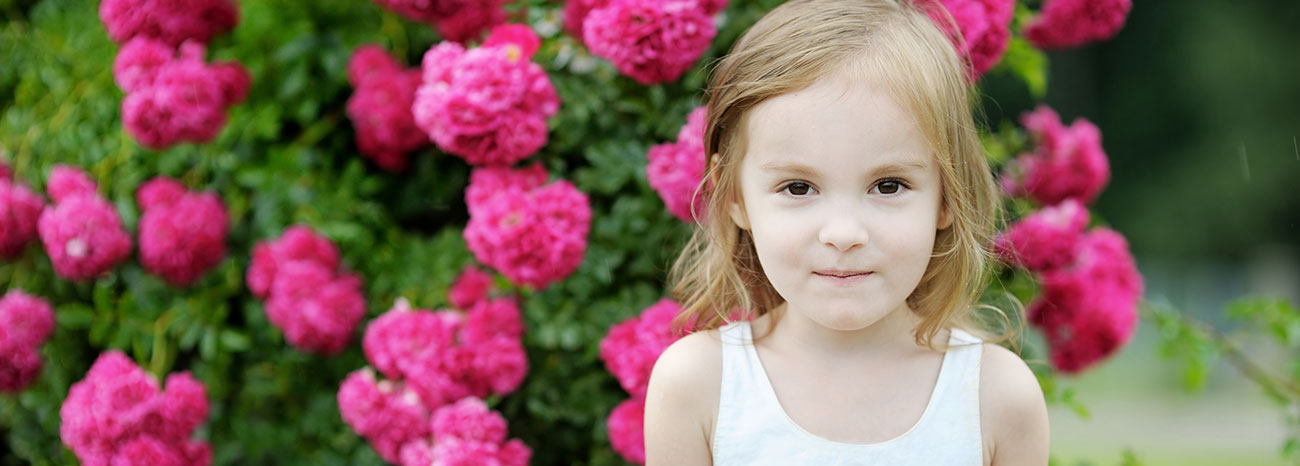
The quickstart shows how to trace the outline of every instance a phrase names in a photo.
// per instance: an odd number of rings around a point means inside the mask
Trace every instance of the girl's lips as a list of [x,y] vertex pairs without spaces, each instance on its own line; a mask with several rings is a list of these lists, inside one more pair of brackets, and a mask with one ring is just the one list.
[[872,272],[853,273],[848,275],[833,275],[814,272],[814,274],[829,281],[833,284],[840,285],[850,285],[864,280],[872,274]]

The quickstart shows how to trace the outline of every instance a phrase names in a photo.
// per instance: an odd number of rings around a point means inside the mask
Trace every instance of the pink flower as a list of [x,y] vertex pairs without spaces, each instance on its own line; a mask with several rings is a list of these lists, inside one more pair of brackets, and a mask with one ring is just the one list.
[[432,24],[442,37],[448,40],[459,42],[471,41],[479,38],[483,32],[494,26],[505,22],[506,16],[503,6],[508,0],[375,0],[376,4],[400,14],[411,20]]
[[493,276],[477,267],[471,265],[464,268],[452,284],[448,293],[451,306],[458,309],[468,309],[487,298],[493,284]]
[[646,169],[648,182],[664,201],[671,213],[684,221],[694,222],[704,214],[704,195],[696,192],[704,178],[705,160],[703,137],[705,114],[705,107],[697,107],[688,118],[688,123],[680,130],[677,142],[656,145],[648,151]]
[[480,207],[488,204],[492,197],[498,194],[511,195],[519,195],[533,190],[546,184],[549,176],[541,163],[535,163],[530,165],[516,169],[505,166],[484,166],[475,168],[471,173],[469,184],[466,190],[466,202],[469,213],[472,217]]
[[83,380],[73,384],[60,410],[60,437],[84,465],[130,464],[167,464],[206,465],[211,463],[211,450],[206,443],[188,440],[207,414],[208,408],[204,387],[185,372],[169,376],[167,390],[160,392],[158,382],[119,351],[109,351],[100,355]]
[[429,411],[414,392],[400,384],[386,381],[377,382],[372,371],[364,369],[351,373],[341,386],[337,397],[340,412],[345,422],[359,434],[367,438],[383,458],[390,463],[400,463],[403,446],[409,442],[429,436]]
[[404,301],[399,301],[391,310],[372,322],[366,331],[363,344],[367,357],[376,368],[390,378],[404,380],[420,397],[426,406],[435,407],[468,396],[487,396],[492,393],[503,394],[514,391],[527,373],[527,360],[520,340],[523,328],[519,321],[518,310],[512,299],[500,299],[478,303],[463,326],[460,314],[452,311],[411,310]]
[[228,226],[228,215],[220,199],[214,193],[190,193],[176,180],[165,177],[156,177],[140,187],[137,192],[137,200],[143,212],[140,221],[140,261],[146,270],[161,277],[174,286],[186,287],[224,259]]
[[405,169],[407,153],[428,143],[428,137],[415,124],[411,109],[416,89],[420,85],[421,74],[419,70],[406,70],[377,46],[371,45],[358,48],[348,63],[349,79],[357,89],[347,103],[347,111],[357,133],[357,143],[362,154],[370,158],[383,169],[396,172]]
[[623,402],[616,406],[607,419],[607,429],[611,444],[614,450],[626,460],[636,464],[645,464],[644,416],[645,404],[644,399],[640,397],[634,397]]
[[[568,182],[563,180],[526,191],[515,189],[502,189],[481,202],[470,198],[470,219],[464,231],[464,236],[470,250],[478,261],[495,269],[514,282],[535,289],[541,289],[570,275],[581,263],[586,247],[586,236],[590,226],[591,212],[587,197]],[[482,193],[471,184],[471,190]]]
[[558,111],[559,101],[549,79],[540,66],[527,60],[520,46],[513,43],[465,50],[459,44],[444,42],[429,50],[423,58],[423,80],[418,90],[412,108],[416,124],[443,150],[461,157],[473,165],[498,164],[509,165],[534,153],[547,142],[546,119]]
[[1008,169],[1003,173],[1001,182],[1005,191],[1012,196],[1026,195],[1043,205],[1055,205],[1071,197],[1084,204],[1091,203],[1107,183],[1110,175],[1108,160],[1102,147],[1100,131],[1093,124],[1085,119],[1076,119],[1069,128],[1062,126],[1056,113],[1045,105],[1023,116],[1022,122],[1039,144],[1034,152],[1024,153],[1008,164]]
[[506,48],[508,53],[515,55],[524,60],[530,60],[541,46],[541,39],[532,28],[525,24],[504,24],[494,27],[482,45],[484,47],[491,47]]
[[496,299],[479,301],[467,312],[460,339],[467,344],[476,344],[488,341],[499,336],[518,341],[522,336],[524,328],[517,302],[514,298],[500,298]]
[[1083,238],[1083,231],[1089,221],[1089,214],[1086,208],[1075,199],[1067,199],[1058,205],[1045,208],[1018,221],[996,239],[995,248],[1000,256],[1007,262],[1035,271],[1049,271],[1072,264],[1075,260]]
[[432,451],[428,453],[435,465],[470,465],[493,464],[517,466],[527,465],[532,452],[518,440],[506,441],[506,420],[499,414],[488,409],[482,400],[475,398],[466,398],[441,408],[434,412],[432,423],[433,436]]
[[6,292],[0,300],[0,347],[20,346],[27,347],[37,347],[41,346],[53,330],[54,320],[52,307],[46,300],[26,293],[19,289],[13,288]]
[[37,194],[25,186],[14,181],[5,166],[0,162],[0,259],[16,259],[21,255],[27,244],[36,238],[38,219],[45,206],[44,200]]
[[183,2],[167,0],[103,0],[99,6],[99,15],[111,39],[121,44],[137,36],[153,38],[174,46],[188,40],[206,43],[214,36],[232,29],[239,22],[239,13],[235,4],[229,0],[191,0]]
[[506,421],[498,414],[488,409],[486,405],[482,400],[475,398],[465,398],[455,403],[441,408],[435,411],[432,418],[431,426],[434,436],[440,439],[453,438],[499,443],[503,442],[506,438]]
[[452,10],[450,15],[434,19],[433,25],[442,37],[448,40],[462,43],[476,40],[482,36],[483,32],[503,23],[508,19],[503,6],[509,0],[459,0],[460,5]]
[[455,313],[413,311],[402,303],[370,322],[363,338],[363,347],[368,360],[387,377],[398,379],[417,369],[421,360],[440,358],[440,353],[455,345],[462,321]]
[[38,233],[57,274],[65,279],[77,281],[95,278],[125,260],[130,253],[131,240],[113,206],[95,192],[94,183],[79,169],[57,164],[52,172],[48,186],[50,194],[57,204],[43,209],[38,221]]
[[43,299],[28,294],[18,289],[10,289],[0,300],[0,392],[18,392],[30,384],[40,372],[43,362],[39,349],[53,330],[53,314],[50,304]]
[[563,21],[564,25],[564,30],[579,41],[583,41],[583,36],[584,24],[587,16],[591,10],[606,6],[611,0],[566,0],[563,11],[564,17]]
[[471,393],[510,393],[516,390],[527,375],[528,365],[526,354],[520,339],[503,336],[499,336],[473,345],[470,354],[474,358],[467,368],[472,372]]
[[364,316],[366,304],[360,288],[361,284],[358,278],[348,275],[341,275],[317,262],[311,261],[292,261],[279,265],[266,306],[267,316],[271,323],[283,331],[288,342],[300,350],[325,355],[337,354],[347,344],[358,321]]
[[97,196],[97,185],[82,169],[72,166],[57,164],[52,169],[47,185],[47,190],[52,200],[57,203],[79,196]]
[[[1014,11],[1014,0],[924,0],[926,11],[948,37],[960,55],[970,63],[968,78],[972,83],[999,62],[1006,50],[1009,43],[1010,35],[1009,27]],[[935,2],[943,9],[936,8]]]
[[259,243],[254,247],[252,260],[247,272],[246,282],[254,295],[260,298],[266,298],[269,294],[278,269],[285,263],[295,261],[308,261],[317,263],[327,269],[333,270],[339,266],[339,251],[329,239],[316,233],[307,226],[297,225],[285,230],[281,237],[273,241]]
[[1077,47],[1089,42],[1109,40],[1121,29],[1132,6],[1132,0],[1046,0],[1040,15],[1026,26],[1024,32],[1026,38],[1035,45],[1046,50],[1056,50]]
[[354,87],[359,87],[367,80],[373,77],[401,72],[404,68],[380,46],[373,44],[358,46],[353,52],[347,64],[347,74],[349,83]]
[[1071,266],[1044,273],[1042,293],[1027,311],[1031,323],[1042,328],[1050,346],[1052,363],[1059,371],[1077,373],[1093,365],[1118,350],[1133,337],[1137,321],[1137,303],[1142,293],[1142,280],[1123,237],[1112,230],[1097,228],[1087,234],[1077,260]]
[[215,138],[226,122],[226,110],[246,97],[252,79],[239,63],[217,63],[209,65],[202,62],[206,47],[199,43],[187,42],[181,45],[179,58],[159,63],[164,45],[146,38],[136,38],[124,48],[125,56],[114,65],[119,84],[128,92],[122,104],[123,123],[128,133],[145,147],[155,150],[164,149],[182,141],[207,142]]
[[174,59],[175,53],[174,47],[160,41],[143,38],[127,42],[120,50],[114,61],[113,72],[117,84],[123,91],[130,92],[146,88],[151,86],[161,67]]
[[640,316],[631,318],[613,327],[599,345],[601,358],[605,363],[607,368],[619,381],[622,387],[636,397],[644,397],[651,371],[657,358],[670,345],[679,338],[671,331],[671,322],[680,311],[680,305],[669,299],[662,299],[653,305],[645,309]]
[[647,2],[639,0],[612,0],[604,6],[591,10],[583,20],[583,38],[593,54],[609,59],[619,71],[645,85],[675,81],[707,50],[716,33],[716,29],[710,16],[697,2],[688,0],[670,0],[658,2]]

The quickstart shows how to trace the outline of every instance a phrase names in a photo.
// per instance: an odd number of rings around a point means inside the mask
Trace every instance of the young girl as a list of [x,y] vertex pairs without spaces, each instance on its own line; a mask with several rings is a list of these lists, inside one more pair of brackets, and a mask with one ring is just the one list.
[[[988,250],[997,212],[997,192],[971,119],[963,61],[925,12],[901,0],[792,0],[770,12],[741,37],[712,75],[705,142],[710,157],[707,218],[676,265],[671,276],[685,309],[678,322],[691,322],[696,330],[664,351],[652,373],[645,409],[646,452],[648,465],[861,464],[916,465],[1047,464],[1048,424],[1042,393],[1031,371],[1016,354],[977,338],[972,310],[985,284]],[[731,322],[735,309],[753,310],[754,320]]]

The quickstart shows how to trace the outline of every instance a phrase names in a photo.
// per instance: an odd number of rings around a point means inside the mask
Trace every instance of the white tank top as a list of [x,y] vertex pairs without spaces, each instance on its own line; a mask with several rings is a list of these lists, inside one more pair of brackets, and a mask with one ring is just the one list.
[[966,465],[979,466],[983,464],[979,409],[980,362],[982,351],[980,340],[965,331],[953,329],[949,341],[951,348],[945,353],[937,381],[923,414],[907,432],[884,442],[868,444],[850,444],[831,441],[808,432],[796,424],[781,407],[753,344],[749,322],[735,322],[721,328],[723,361],[718,419],[712,445],[714,466],[749,465]]

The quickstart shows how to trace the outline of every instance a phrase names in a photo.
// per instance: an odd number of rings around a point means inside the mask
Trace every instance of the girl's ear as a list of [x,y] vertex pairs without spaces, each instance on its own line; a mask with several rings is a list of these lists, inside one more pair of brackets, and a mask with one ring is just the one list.
[[944,230],[950,227],[953,221],[952,216],[946,202],[942,199],[939,209],[937,223],[937,230]]
[[732,202],[730,206],[730,217],[737,226],[743,230],[749,230],[750,228],[747,217],[743,208],[736,202]]

